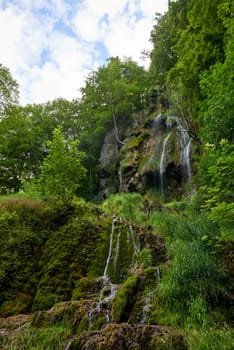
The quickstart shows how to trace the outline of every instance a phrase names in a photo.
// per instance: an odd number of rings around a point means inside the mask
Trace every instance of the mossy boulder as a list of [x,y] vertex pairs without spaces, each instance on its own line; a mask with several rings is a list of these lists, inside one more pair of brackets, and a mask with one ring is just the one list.
[[74,342],[71,348],[73,350],[86,350],[84,349],[94,350],[98,349],[103,350],[111,350],[115,349],[122,350],[186,350],[187,348],[182,333],[173,328],[153,325],[131,325],[127,323],[120,324],[109,324],[97,332],[85,332],[80,335],[79,339]]
[[117,323],[129,321],[128,320],[131,312],[136,301],[136,300],[139,278],[137,275],[133,275],[128,278],[122,285],[119,291],[113,301],[112,306],[112,321]]

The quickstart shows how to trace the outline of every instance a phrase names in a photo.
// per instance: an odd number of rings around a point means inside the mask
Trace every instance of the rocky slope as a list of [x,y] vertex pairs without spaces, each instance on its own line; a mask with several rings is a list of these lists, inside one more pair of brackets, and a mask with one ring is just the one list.
[[[185,349],[182,333],[172,328],[149,324],[152,310],[152,303],[155,297],[163,268],[167,261],[164,241],[160,234],[152,231],[152,228],[132,224],[128,221],[117,217],[109,217],[93,205],[80,201],[66,213],[55,207],[51,208],[26,202],[19,201],[14,203],[8,202],[1,205],[1,232],[12,237],[12,241],[2,239],[2,248],[8,251],[8,257],[2,265],[1,273],[5,264],[1,294],[0,343],[2,349],[32,349],[40,339],[49,337],[45,349],[161,349]],[[13,255],[9,255],[10,249],[14,250]],[[12,206],[14,206],[14,214],[12,214]]]

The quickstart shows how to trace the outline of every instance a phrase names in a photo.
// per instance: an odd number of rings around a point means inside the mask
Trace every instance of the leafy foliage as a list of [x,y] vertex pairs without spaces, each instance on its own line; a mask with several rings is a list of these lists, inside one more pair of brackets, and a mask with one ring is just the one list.
[[218,146],[206,143],[206,152],[200,172],[200,178],[203,183],[197,197],[202,201],[201,206],[207,210],[208,210],[211,220],[220,225],[223,238],[233,240],[234,206],[233,202],[234,180],[234,145],[223,139]]
[[[203,102],[200,117],[202,121],[202,135],[205,141],[217,145],[222,139],[226,139],[233,143],[233,131],[234,87],[234,70],[233,66],[234,54],[234,30],[232,22],[228,22],[227,35],[227,43],[225,53],[225,58],[224,62],[219,62],[214,65],[207,71],[202,74],[200,82],[201,90],[205,98]],[[229,16],[233,16],[231,13]]]
[[[19,90],[18,89],[18,83],[13,79],[9,70],[9,69],[0,64],[0,114],[1,112],[1,115],[5,108],[9,107],[18,103]],[[3,115],[4,117],[4,112]]]
[[71,202],[73,197],[79,186],[79,182],[85,175],[86,171],[82,164],[85,155],[84,152],[80,152],[78,149],[79,142],[71,139],[70,137],[65,140],[63,136],[61,127],[54,130],[52,141],[48,141],[48,155],[44,160],[40,168],[41,172],[39,177],[36,181],[36,186],[45,198],[53,197],[67,205]]

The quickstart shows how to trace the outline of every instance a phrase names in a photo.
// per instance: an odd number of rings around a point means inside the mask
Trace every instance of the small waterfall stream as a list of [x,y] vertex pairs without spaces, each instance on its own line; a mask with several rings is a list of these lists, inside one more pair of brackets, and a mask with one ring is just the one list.
[[116,246],[115,250],[114,265],[114,272],[116,272],[117,263],[119,255],[120,243],[121,234],[121,230],[119,227],[117,238]]
[[164,195],[164,177],[166,161],[166,149],[167,143],[171,135],[171,133],[168,133],[168,134],[163,141],[162,150],[160,159],[159,168],[160,184],[160,188],[162,196]]
[[184,157],[185,161],[186,172],[188,180],[190,180],[192,176],[192,171],[190,159],[191,146],[192,142],[192,138],[190,138],[190,139],[186,146],[184,151],[185,155]]
[[192,173],[190,158],[190,154],[192,138],[190,136],[187,129],[188,129],[184,122],[180,119],[179,118],[175,118],[175,119],[177,123],[177,128],[179,135],[180,139],[181,151],[181,163],[183,168],[184,174],[187,180],[190,180]]
[[104,304],[108,304],[115,296],[117,291],[117,286],[111,283],[110,279],[108,276],[108,270],[110,263],[112,254],[113,246],[113,238],[115,229],[115,225],[119,218],[115,217],[114,217],[112,221],[111,231],[110,236],[108,254],[105,265],[103,273],[103,275],[99,278],[102,282],[102,287],[100,292],[98,301],[91,304],[87,313],[89,323],[89,327],[87,328],[91,329],[94,320],[97,314],[98,314],[102,311],[107,323],[111,322],[110,321],[110,314],[108,308],[103,308]]
[[[108,275],[108,270],[111,259],[113,247],[113,237],[115,230],[115,224],[118,220],[118,218],[114,217],[112,224],[110,238],[109,245],[109,249],[107,258],[104,269],[103,276],[101,277],[103,284],[103,286],[100,292],[99,300],[97,304],[97,308],[100,312],[102,304],[106,304],[110,302],[115,296],[118,289],[116,285],[112,284],[112,283]],[[121,232],[119,229],[119,235],[118,235],[116,251],[115,260],[115,265],[116,263],[118,258],[119,246],[119,242],[118,244],[120,233]],[[108,312],[104,314],[107,322],[110,322],[110,316]]]
[[[190,137],[186,123],[177,117],[173,116],[167,116],[165,122],[164,134],[161,136],[164,137],[162,144],[159,160],[158,170],[159,172],[159,186],[162,196],[164,196],[164,190],[165,184],[164,184],[166,168],[167,164],[167,146],[171,136],[173,135],[174,129],[176,132],[176,138],[177,142],[176,144],[178,148],[178,152],[180,152],[180,162],[182,170],[183,178],[187,181],[189,181],[192,175],[192,171],[190,159],[191,146],[192,142],[192,138]],[[159,120],[156,124],[161,121],[158,116],[156,119]]]
[[106,278],[107,277],[107,273],[109,265],[112,252],[113,238],[114,230],[115,226],[115,222],[116,223],[118,219],[116,218],[114,218],[112,222],[111,232],[109,246],[108,256],[106,262],[103,275],[103,278]]
[[[98,301],[90,305],[88,312],[89,325],[89,329],[91,329],[94,320],[98,313],[102,313],[105,318],[107,323],[111,322],[111,302],[114,298],[121,285],[112,283],[110,274],[110,270],[115,273],[117,272],[120,251],[121,247],[121,243],[122,227],[120,226],[116,229],[116,223],[118,222],[123,223],[120,218],[114,217],[112,223],[109,244],[108,254],[104,268],[103,275],[99,278],[102,283],[102,287],[100,291]],[[136,257],[139,250],[136,238],[134,234],[133,228],[131,224],[125,224],[126,232],[126,240],[131,247],[132,245],[132,257],[128,268],[135,268]],[[116,230],[118,233],[116,234]]]

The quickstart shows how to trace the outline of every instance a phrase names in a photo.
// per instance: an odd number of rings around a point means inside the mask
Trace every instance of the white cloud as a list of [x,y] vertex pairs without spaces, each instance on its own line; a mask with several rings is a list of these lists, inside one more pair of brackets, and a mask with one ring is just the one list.
[[158,13],[163,13],[166,11],[168,4],[168,0],[140,0],[140,8],[144,16],[150,17],[157,12]]
[[[21,86],[21,103],[38,103],[59,97],[64,97],[70,99],[78,96],[78,91],[89,71],[96,69],[98,65],[104,64],[109,56],[131,57],[140,62],[141,50],[150,49],[149,37],[154,23],[154,16],[156,12],[164,12],[167,7],[167,0],[39,0],[35,1],[29,0],[0,0],[0,62],[9,68],[13,76]],[[104,47],[106,52],[100,51],[100,47]],[[103,44],[98,46],[98,42]]]

